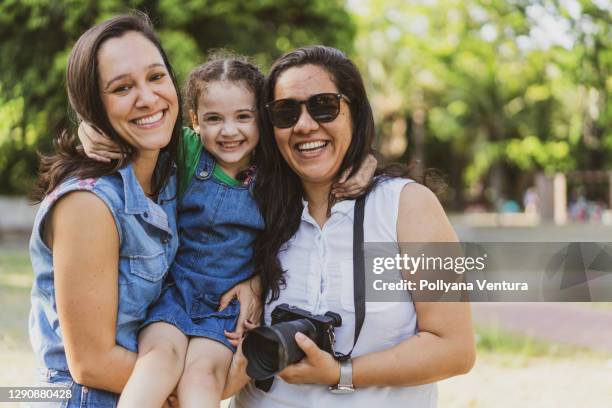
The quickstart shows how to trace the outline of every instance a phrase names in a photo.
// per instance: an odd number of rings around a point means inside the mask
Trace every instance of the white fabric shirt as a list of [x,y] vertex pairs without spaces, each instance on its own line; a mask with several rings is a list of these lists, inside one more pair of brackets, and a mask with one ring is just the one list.
[[[352,257],[354,200],[346,200],[333,205],[331,216],[321,229],[309,213],[306,202],[298,232],[280,250],[279,258],[285,273],[287,285],[280,293],[280,298],[265,307],[265,322],[270,325],[270,313],[279,303],[289,303],[319,315],[331,310],[342,315],[342,325],[336,329],[336,351],[348,353],[353,345],[355,319],[353,293],[353,268]],[[237,408],[316,407],[364,407],[371,408],[375,406],[428,408],[437,406],[437,389],[435,384],[407,387],[368,387],[357,389],[352,394],[338,395],[330,393],[327,386],[317,385],[291,385],[276,377],[270,391],[266,393],[249,384],[233,399],[232,406]],[[417,329],[414,305],[406,291],[406,302],[367,302],[365,320],[352,357],[387,349],[414,335]],[[366,200],[364,222],[364,242],[397,242],[397,223],[400,195],[404,186],[413,180],[396,178],[384,181],[369,194]]]

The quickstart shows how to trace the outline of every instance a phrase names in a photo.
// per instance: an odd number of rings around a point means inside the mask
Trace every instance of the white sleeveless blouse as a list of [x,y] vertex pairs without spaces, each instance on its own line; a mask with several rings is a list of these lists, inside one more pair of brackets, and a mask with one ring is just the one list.
[[[286,273],[286,288],[281,290],[279,299],[265,307],[265,322],[270,325],[270,313],[279,303],[289,303],[319,315],[332,310],[342,315],[342,326],[336,329],[336,350],[343,353],[349,352],[353,344],[355,317],[354,310],[352,253],[354,200],[346,200],[333,205],[331,216],[321,229],[310,215],[306,203],[298,231],[279,253],[280,262]],[[357,407],[371,408],[376,406],[428,408],[437,406],[437,388],[435,383],[409,387],[368,387],[357,389],[352,394],[338,395],[330,393],[327,386],[317,385],[291,385],[276,377],[270,391],[266,393],[249,384],[234,399],[231,406],[239,408],[322,407]],[[417,329],[415,307],[406,291],[407,302],[367,302],[365,320],[352,357],[389,348],[414,335]],[[397,223],[400,195],[404,186],[413,180],[396,178],[382,182],[366,198],[364,225],[364,241],[369,242],[397,242]]]

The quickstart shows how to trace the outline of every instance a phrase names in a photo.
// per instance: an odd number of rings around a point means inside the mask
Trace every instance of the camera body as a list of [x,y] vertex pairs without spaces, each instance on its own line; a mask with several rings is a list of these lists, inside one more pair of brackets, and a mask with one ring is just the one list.
[[292,305],[284,303],[275,307],[271,314],[271,325],[275,325],[279,323],[295,321],[301,319],[306,319],[316,327],[315,336],[312,340],[316,343],[319,348],[333,355],[334,327],[339,327],[342,323],[341,316],[337,313],[329,311],[322,315],[316,315]]
[[256,380],[264,380],[272,377],[289,365],[299,362],[305,355],[295,340],[295,335],[298,331],[308,337],[316,343],[318,347],[334,356],[333,346],[335,341],[334,328],[340,326],[342,322],[341,316],[333,312],[328,312],[323,315],[316,315],[297,307],[285,303],[275,307],[271,315],[271,325],[258,327],[246,333],[242,346],[243,352],[248,361],[246,371],[249,376]]

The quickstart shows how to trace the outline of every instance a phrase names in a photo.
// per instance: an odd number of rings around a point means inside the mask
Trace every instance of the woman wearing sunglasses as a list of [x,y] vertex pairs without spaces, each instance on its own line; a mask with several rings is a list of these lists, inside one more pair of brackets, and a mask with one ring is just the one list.
[[[342,316],[342,326],[336,328],[336,351],[348,353],[353,345],[356,318],[353,288],[352,246],[354,200],[335,202],[331,188],[343,172],[359,163],[370,153],[375,134],[372,112],[360,74],[354,64],[340,51],[329,47],[316,46],[298,49],[283,56],[274,63],[264,86],[261,110],[263,159],[255,193],[262,207],[266,228],[256,248],[256,260],[266,292],[265,323],[271,324],[271,313],[278,304],[288,303],[318,315],[332,310]],[[231,388],[247,384],[234,399],[233,407],[370,407],[374,405],[413,407],[434,407],[437,403],[436,381],[468,372],[474,364],[475,350],[469,305],[465,303],[413,302],[408,291],[404,302],[367,302],[362,327],[350,359],[341,363],[299,332],[294,338],[307,357],[281,371],[267,392],[255,386],[246,374],[246,361],[240,352],[235,355],[232,367]],[[379,170],[365,200],[364,242],[456,242],[457,238],[436,197],[425,187],[407,178],[407,172],[395,166]]]

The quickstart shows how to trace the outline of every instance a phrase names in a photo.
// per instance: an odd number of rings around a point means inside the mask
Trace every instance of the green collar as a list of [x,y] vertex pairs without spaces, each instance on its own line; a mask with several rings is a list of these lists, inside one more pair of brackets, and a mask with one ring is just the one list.
[[216,163],[215,164],[215,165],[213,173],[213,177],[231,187],[234,187],[242,185],[239,181],[225,173],[221,167]]

